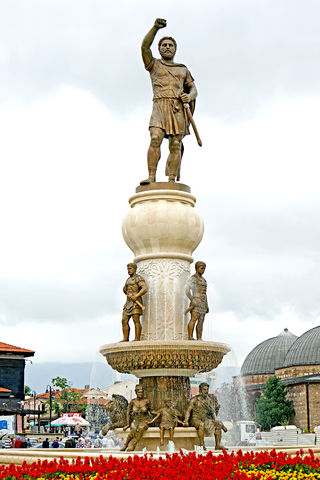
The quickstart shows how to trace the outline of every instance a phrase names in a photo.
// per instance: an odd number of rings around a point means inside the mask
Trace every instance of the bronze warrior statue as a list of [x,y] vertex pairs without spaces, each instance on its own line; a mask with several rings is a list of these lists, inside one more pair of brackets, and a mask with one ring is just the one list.
[[160,418],[160,446],[164,445],[164,434],[165,430],[169,430],[169,441],[173,441],[174,434],[174,430],[178,423],[179,424],[184,425],[184,423],[179,419],[180,413],[174,408],[170,399],[166,399],[164,407],[161,408],[157,414],[149,423],[150,425]]
[[137,266],[135,263],[128,263],[127,268],[129,276],[123,288],[123,292],[127,295],[127,300],[123,308],[122,319],[123,341],[129,341],[130,328],[129,323],[130,318],[132,317],[135,328],[135,341],[139,341],[141,336],[141,328],[140,317],[145,309],[141,298],[147,291],[146,283],[142,276],[136,274]]
[[159,29],[166,27],[166,19],[156,19],[153,26],[144,38],[141,47],[143,62],[150,75],[153,89],[153,108],[149,124],[150,136],[150,145],[148,151],[148,165],[149,177],[139,183],[148,184],[155,182],[157,166],[160,158],[160,147],[164,137],[169,139],[169,154],[166,166],[166,174],[169,178],[169,183],[180,179],[180,166],[183,149],[182,140],[185,135],[189,134],[188,117],[192,121],[188,103],[194,110],[194,101],[197,95],[194,79],[185,65],[174,62],[177,45],[175,40],[171,37],[163,37],[159,42],[158,46],[161,59],[155,59],[150,48]]
[[184,424],[186,426],[190,425],[197,429],[200,445],[206,450],[204,443],[204,438],[205,434],[208,436],[215,436],[215,449],[217,450],[226,449],[221,444],[221,430],[227,431],[226,427],[221,422],[216,419],[220,406],[215,395],[209,393],[209,386],[206,382],[199,385],[199,394],[192,398],[190,402],[185,415]]
[[191,312],[191,317],[188,326],[188,340],[194,340],[193,335],[194,329],[196,326],[196,334],[197,340],[202,340],[202,335],[204,319],[205,316],[209,311],[207,300],[207,282],[202,276],[206,268],[206,264],[199,260],[195,265],[196,273],[192,276],[190,278],[187,283],[186,294],[190,301],[190,305],[185,313]]
[[151,409],[150,400],[144,397],[144,393],[143,388],[138,384],[135,389],[136,394],[136,398],[130,401],[127,411],[127,423],[123,430],[125,430],[131,427],[128,436],[124,445],[121,451],[134,451],[137,444],[141,439],[143,437],[143,433],[147,430],[149,426],[149,422],[151,418]]

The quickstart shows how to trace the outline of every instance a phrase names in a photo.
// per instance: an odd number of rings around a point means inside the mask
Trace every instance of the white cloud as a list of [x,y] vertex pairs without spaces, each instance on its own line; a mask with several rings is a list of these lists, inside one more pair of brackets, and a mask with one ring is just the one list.
[[[0,87],[1,170],[0,187],[0,311],[1,341],[36,349],[38,361],[53,361],[57,358],[54,343],[77,332],[77,341],[70,345],[63,339],[59,353],[61,361],[76,361],[80,350],[88,360],[114,328],[114,341],[121,337],[122,285],[126,277],[126,264],[133,256],[121,237],[121,223],[128,207],[127,200],[146,173],[147,127],[151,106],[151,88],[140,58],[139,43],[156,16],[168,16],[168,32],[178,39],[178,60],[186,61],[196,79],[199,95],[195,117],[204,145],[200,150],[193,135],[185,139],[185,153],[182,165],[182,181],[190,185],[198,200],[197,207],[205,221],[206,234],[194,257],[206,260],[211,312],[206,321],[206,336],[231,344],[239,363],[254,345],[286,328],[299,335],[319,322],[319,197],[318,193],[319,163],[318,129],[320,105],[318,48],[320,39],[317,21],[318,5],[314,2],[269,2],[235,1],[200,2],[192,15],[184,2],[165,2],[160,7],[147,2],[78,2],[76,15],[73,2],[26,2],[5,2],[0,31],[0,63],[4,78]],[[167,147],[164,143],[158,178],[163,180]],[[53,342],[45,348],[48,331]]]

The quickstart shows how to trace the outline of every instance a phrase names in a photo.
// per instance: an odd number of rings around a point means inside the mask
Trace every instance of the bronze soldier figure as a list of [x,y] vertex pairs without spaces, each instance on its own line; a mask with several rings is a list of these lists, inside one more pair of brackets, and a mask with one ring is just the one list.
[[166,19],[156,19],[154,25],[144,38],[141,47],[143,62],[150,75],[153,89],[153,108],[149,124],[150,136],[150,145],[148,151],[148,165],[149,177],[139,183],[148,184],[155,182],[157,166],[160,158],[160,146],[164,137],[169,139],[169,154],[166,166],[166,174],[169,178],[169,183],[180,179],[180,166],[183,146],[182,141],[183,137],[189,133],[185,104],[191,103],[192,110],[194,106],[194,101],[197,95],[194,79],[185,65],[173,62],[177,46],[176,41],[171,37],[163,37],[159,42],[158,46],[161,59],[155,59],[150,48],[159,29],[166,27]]
[[199,394],[192,398],[185,414],[184,425],[188,426],[189,424],[197,429],[200,445],[206,450],[204,443],[204,435],[210,436],[214,435],[215,439],[215,449],[217,450],[226,449],[221,444],[221,430],[227,431],[226,427],[221,422],[216,419],[220,406],[215,395],[209,393],[209,386],[206,382],[199,385]]
[[136,274],[137,265],[134,263],[128,263],[127,268],[129,276],[123,288],[123,292],[127,295],[127,300],[123,308],[122,319],[123,341],[129,341],[130,328],[129,323],[130,318],[132,317],[135,328],[135,341],[139,341],[141,336],[141,329],[140,316],[142,315],[144,308],[141,296],[142,297],[147,291],[146,283],[142,276]]
[[196,334],[197,340],[202,340],[203,325],[205,316],[209,311],[207,300],[207,282],[202,276],[206,268],[206,264],[199,260],[195,265],[196,272],[188,281],[186,290],[186,294],[190,301],[190,305],[186,312],[186,313],[191,312],[191,317],[188,326],[188,340],[194,340],[193,335],[194,329],[196,325]]

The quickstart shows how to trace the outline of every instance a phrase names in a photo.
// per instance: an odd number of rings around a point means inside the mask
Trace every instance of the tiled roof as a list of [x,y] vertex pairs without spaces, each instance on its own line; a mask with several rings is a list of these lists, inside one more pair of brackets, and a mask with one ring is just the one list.
[[35,352],[31,350],[22,348],[4,343],[2,342],[0,342],[0,353],[21,354],[24,356],[33,356]]
[[[81,394],[88,392],[88,389],[81,389],[73,388],[69,388],[65,390],[68,391],[72,391]],[[49,399],[50,395],[50,393],[48,392],[43,392],[45,393],[37,394],[36,397],[38,399]],[[52,394],[55,398],[59,398],[61,390],[56,390],[52,389]]]

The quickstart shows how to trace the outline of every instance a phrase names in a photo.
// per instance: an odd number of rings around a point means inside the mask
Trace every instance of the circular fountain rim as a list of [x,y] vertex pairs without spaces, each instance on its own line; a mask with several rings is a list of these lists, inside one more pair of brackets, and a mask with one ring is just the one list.
[[150,350],[169,349],[176,350],[195,349],[202,351],[217,351],[225,354],[231,351],[231,348],[226,343],[209,341],[197,340],[140,340],[142,341],[120,342],[109,344],[103,344],[99,349],[100,354],[125,351]]

